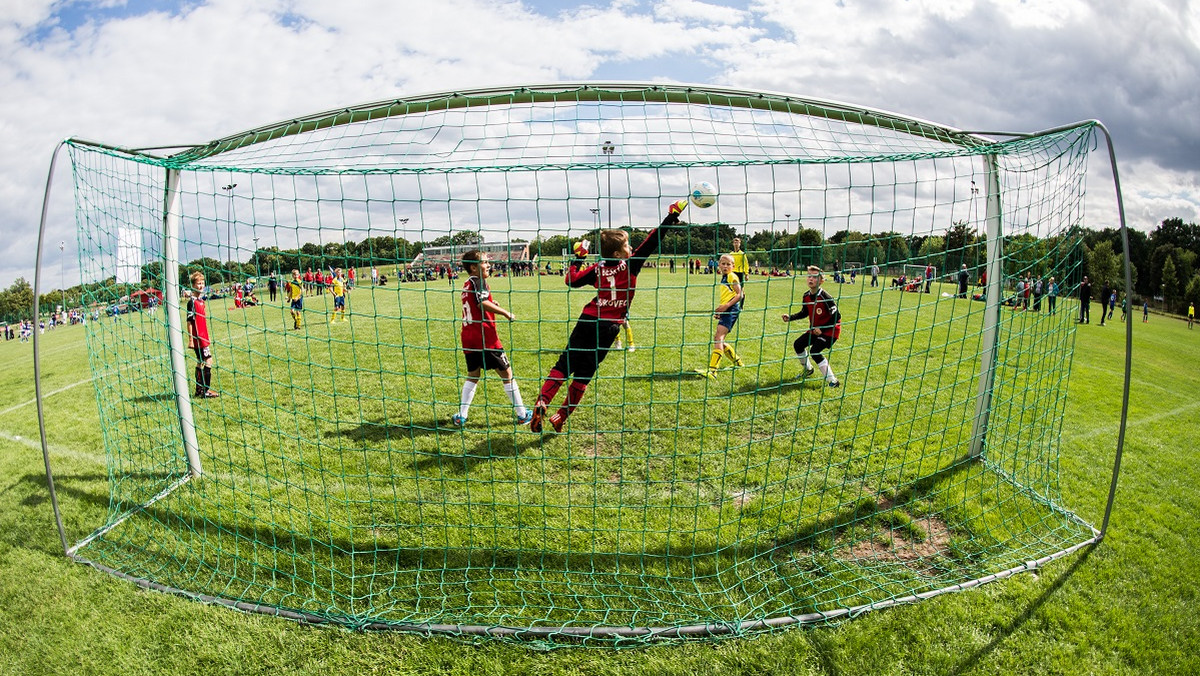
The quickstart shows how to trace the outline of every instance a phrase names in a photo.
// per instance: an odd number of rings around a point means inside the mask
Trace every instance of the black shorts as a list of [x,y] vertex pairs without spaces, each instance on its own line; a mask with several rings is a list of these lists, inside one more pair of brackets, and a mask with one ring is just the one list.
[[482,350],[464,350],[467,368],[469,372],[480,370],[508,370],[510,367],[510,363],[503,349],[484,349]]
[[211,346],[207,346],[201,347],[198,342],[192,347],[197,358],[200,362],[204,362],[212,358]]
[[806,350],[811,353],[815,354],[832,347],[837,339],[828,334],[816,335],[811,331],[807,331],[794,342],[795,353],[800,354]]
[[570,335],[567,347],[558,359],[555,368],[565,374],[583,382],[591,381],[599,365],[607,355],[621,330],[621,324],[613,321],[597,319],[593,316],[584,314],[580,317]]

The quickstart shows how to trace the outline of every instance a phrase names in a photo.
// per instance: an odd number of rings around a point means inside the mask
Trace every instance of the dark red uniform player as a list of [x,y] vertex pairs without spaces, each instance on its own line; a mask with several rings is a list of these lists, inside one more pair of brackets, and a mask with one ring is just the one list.
[[794,349],[803,366],[805,375],[812,375],[814,370],[809,361],[809,354],[820,369],[829,387],[838,387],[840,383],[833,373],[829,362],[821,352],[832,347],[840,335],[841,325],[841,317],[835,301],[831,295],[821,287],[823,280],[822,270],[815,266],[809,266],[807,270],[807,284],[809,289],[802,298],[802,308],[798,313],[782,315],[783,322],[788,322],[808,318],[810,322],[810,328],[794,342]]
[[597,287],[597,295],[586,305],[570,335],[567,346],[545,380],[534,408],[531,430],[539,433],[547,410],[564,381],[573,376],[563,406],[548,419],[555,431],[560,433],[566,420],[581,400],[600,363],[604,360],[617,337],[626,318],[635,293],[637,276],[648,258],[656,252],[666,229],[680,225],[679,215],[688,202],[680,201],[671,205],[660,227],[653,230],[636,250],[631,250],[627,233],[620,230],[605,230],[600,233],[601,262],[583,268],[587,253],[586,241],[576,248],[576,256],[564,276],[565,283],[574,288],[591,285]]
[[196,384],[194,396],[212,398],[220,395],[211,389],[212,369],[214,362],[211,349],[211,340],[206,311],[206,303],[202,296],[205,285],[204,275],[197,271],[190,276],[193,292],[187,303],[187,317],[188,347],[194,350],[198,361],[195,372]]

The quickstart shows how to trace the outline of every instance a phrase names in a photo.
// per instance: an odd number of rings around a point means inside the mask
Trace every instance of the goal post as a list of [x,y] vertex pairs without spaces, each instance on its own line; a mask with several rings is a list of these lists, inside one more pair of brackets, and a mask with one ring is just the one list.
[[[1011,323],[1001,311],[1005,275],[1057,276],[1066,297],[1082,277],[1079,237],[1094,121],[1021,136],[969,134],[930,122],[815,99],[715,87],[564,84],[431,94],[352,107],[257,128],[167,155],[70,138],[83,294],[115,314],[87,326],[110,497],[106,516],[63,542],[71,558],[152,589],[301,621],[477,638],[634,646],[665,639],[731,636],[835,619],[974,587],[1048,564],[1099,540],[1100,533],[1059,484],[1060,437],[1076,329],[1068,314],[1028,313]],[[957,281],[959,260],[985,285],[979,298],[892,292],[888,284],[835,284],[830,272],[922,276],[931,261],[939,280]],[[735,233],[750,262],[740,314],[730,322],[731,279],[689,272],[729,251]],[[701,180],[718,187],[713,207],[686,206],[677,225],[668,210]],[[207,277],[196,329],[184,317],[191,272]],[[805,306],[810,264],[822,267],[829,306]],[[116,250],[132,242],[144,262],[131,282]],[[497,316],[484,355],[471,332],[492,330],[478,308]],[[583,236],[598,250],[576,262],[570,245]],[[376,285],[363,262],[390,278]]]

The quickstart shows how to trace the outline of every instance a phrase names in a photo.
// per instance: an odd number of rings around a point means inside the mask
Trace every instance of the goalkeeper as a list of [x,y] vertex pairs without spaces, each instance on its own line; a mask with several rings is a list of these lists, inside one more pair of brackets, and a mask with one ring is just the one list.
[[841,316],[833,297],[822,288],[823,276],[821,269],[810,265],[807,269],[807,285],[809,289],[802,297],[802,308],[798,313],[782,315],[782,321],[788,322],[809,318],[810,328],[794,342],[794,350],[802,365],[804,376],[812,375],[814,370],[809,361],[809,354],[821,371],[829,387],[836,388],[841,384],[834,374],[828,360],[820,353],[824,350],[832,347],[839,337],[841,328]]
[[530,427],[533,432],[541,432],[548,408],[563,383],[573,376],[563,406],[548,419],[555,432],[561,432],[567,419],[581,400],[600,363],[604,360],[625,323],[635,291],[637,277],[648,257],[656,252],[668,228],[682,226],[678,216],[688,204],[685,199],[671,205],[659,228],[655,228],[635,250],[630,249],[628,233],[621,230],[602,230],[599,238],[601,261],[583,268],[588,251],[586,240],[575,245],[575,257],[564,276],[565,283],[573,288],[591,285],[597,288],[597,295],[585,307],[571,333],[566,347],[549,373],[537,398]]

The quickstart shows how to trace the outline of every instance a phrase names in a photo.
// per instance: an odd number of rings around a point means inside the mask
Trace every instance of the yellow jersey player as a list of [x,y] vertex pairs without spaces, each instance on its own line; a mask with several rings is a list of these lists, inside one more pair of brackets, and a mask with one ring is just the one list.
[[713,317],[718,323],[713,339],[713,345],[707,370],[696,369],[703,375],[714,380],[722,358],[726,357],[736,366],[743,366],[743,361],[736,353],[732,345],[724,341],[726,336],[736,323],[739,315],[744,294],[740,281],[734,270],[734,255],[725,254],[720,257],[718,265],[718,288],[720,295]]
[[290,304],[290,310],[294,324],[293,329],[300,329],[302,325],[302,320],[304,289],[300,271],[297,269],[292,270],[292,280],[285,285],[285,296]]
[[[742,249],[742,239],[739,237],[735,237],[732,241],[732,251],[729,255],[732,257],[733,263],[732,271],[737,275],[739,282],[744,286],[749,272],[749,267],[748,260],[745,253]],[[743,290],[743,298],[738,307],[744,307],[744,288]]]
[[346,286],[342,271],[339,267],[334,270],[331,286],[331,291],[333,296],[334,308],[330,321],[330,325],[337,321],[337,316],[340,314],[342,322],[346,322],[345,311],[345,298]]

